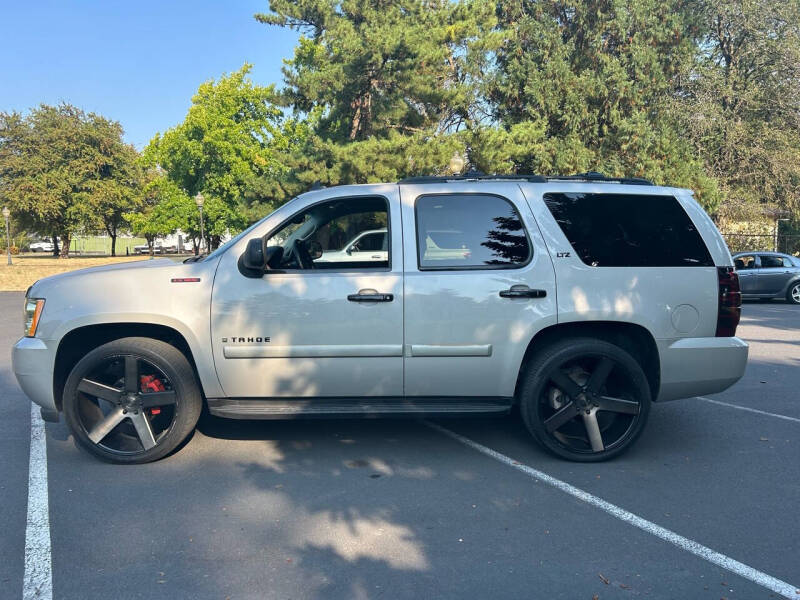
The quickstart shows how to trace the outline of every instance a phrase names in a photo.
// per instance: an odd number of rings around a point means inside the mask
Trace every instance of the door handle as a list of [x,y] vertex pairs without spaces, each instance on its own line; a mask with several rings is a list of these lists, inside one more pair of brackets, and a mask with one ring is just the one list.
[[393,301],[394,296],[391,294],[380,293],[373,289],[362,289],[356,294],[351,294],[347,296],[347,300],[353,302],[389,302]]
[[538,289],[532,289],[524,285],[515,285],[507,290],[503,290],[499,292],[500,297],[505,298],[541,298],[546,297],[547,293],[546,290]]

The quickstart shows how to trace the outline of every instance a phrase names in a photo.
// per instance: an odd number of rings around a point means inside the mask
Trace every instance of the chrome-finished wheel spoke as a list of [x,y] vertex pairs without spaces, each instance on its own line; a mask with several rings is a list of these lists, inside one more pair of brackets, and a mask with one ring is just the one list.
[[119,400],[122,390],[117,389],[107,385],[85,378],[79,382],[78,387],[79,391],[95,397],[115,403]]
[[604,450],[604,446],[595,410],[588,413],[583,413],[582,416],[587,433],[589,441],[594,452],[600,452]]
[[138,364],[138,360],[135,356],[127,355],[124,358],[125,367],[124,374],[124,390],[129,393],[138,393],[140,387],[138,373],[139,373]]
[[128,415],[136,430],[138,436],[145,450],[149,450],[157,444],[149,421],[145,413],[143,412],[139,412],[137,413]]
[[574,400],[582,391],[581,387],[564,371],[560,369],[556,369],[550,376],[550,380],[564,393]]
[[598,410],[608,411],[618,413],[634,415],[639,413],[640,407],[639,402],[603,396],[599,399],[598,406]]
[[174,405],[176,402],[176,392],[170,389],[169,391],[145,393],[140,394],[141,404],[143,408],[150,408],[170,405]]
[[607,357],[602,357],[587,381],[586,386],[592,392],[598,393],[605,383],[615,364],[611,358]]
[[88,436],[91,441],[96,444],[100,443],[120,422],[126,418],[122,408],[120,406],[109,413],[88,432]]
[[550,417],[544,421],[544,426],[549,433],[552,433],[557,430],[573,418],[578,414],[577,408],[573,402],[569,402]]

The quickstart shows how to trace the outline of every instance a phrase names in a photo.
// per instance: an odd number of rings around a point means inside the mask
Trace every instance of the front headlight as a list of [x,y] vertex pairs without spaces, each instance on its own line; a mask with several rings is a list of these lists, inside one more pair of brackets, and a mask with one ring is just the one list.
[[43,308],[45,303],[45,299],[26,298],[25,307],[25,329],[24,333],[25,337],[34,337],[36,333]]

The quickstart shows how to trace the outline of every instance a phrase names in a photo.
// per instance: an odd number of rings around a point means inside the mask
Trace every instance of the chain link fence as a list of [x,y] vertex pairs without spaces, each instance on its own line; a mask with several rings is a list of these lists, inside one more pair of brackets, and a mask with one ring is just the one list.
[[747,251],[775,251],[795,255],[800,255],[800,235],[792,235],[780,234],[776,236],[772,234],[752,234],[730,233],[722,233],[731,253]]

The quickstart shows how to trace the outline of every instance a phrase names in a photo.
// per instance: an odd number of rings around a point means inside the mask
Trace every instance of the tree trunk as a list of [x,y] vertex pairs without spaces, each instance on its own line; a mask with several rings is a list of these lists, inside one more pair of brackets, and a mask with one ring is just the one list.
[[111,256],[114,257],[116,256],[116,247],[117,235],[112,235],[111,238]]
[[61,235],[61,241],[60,258],[65,258],[63,259],[69,258],[69,252],[71,236],[70,232],[66,232]]
[[52,233],[53,249],[53,257],[56,258],[58,257],[60,253],[59,248],[59,243],[58,236],[54,233],[53,235]]

